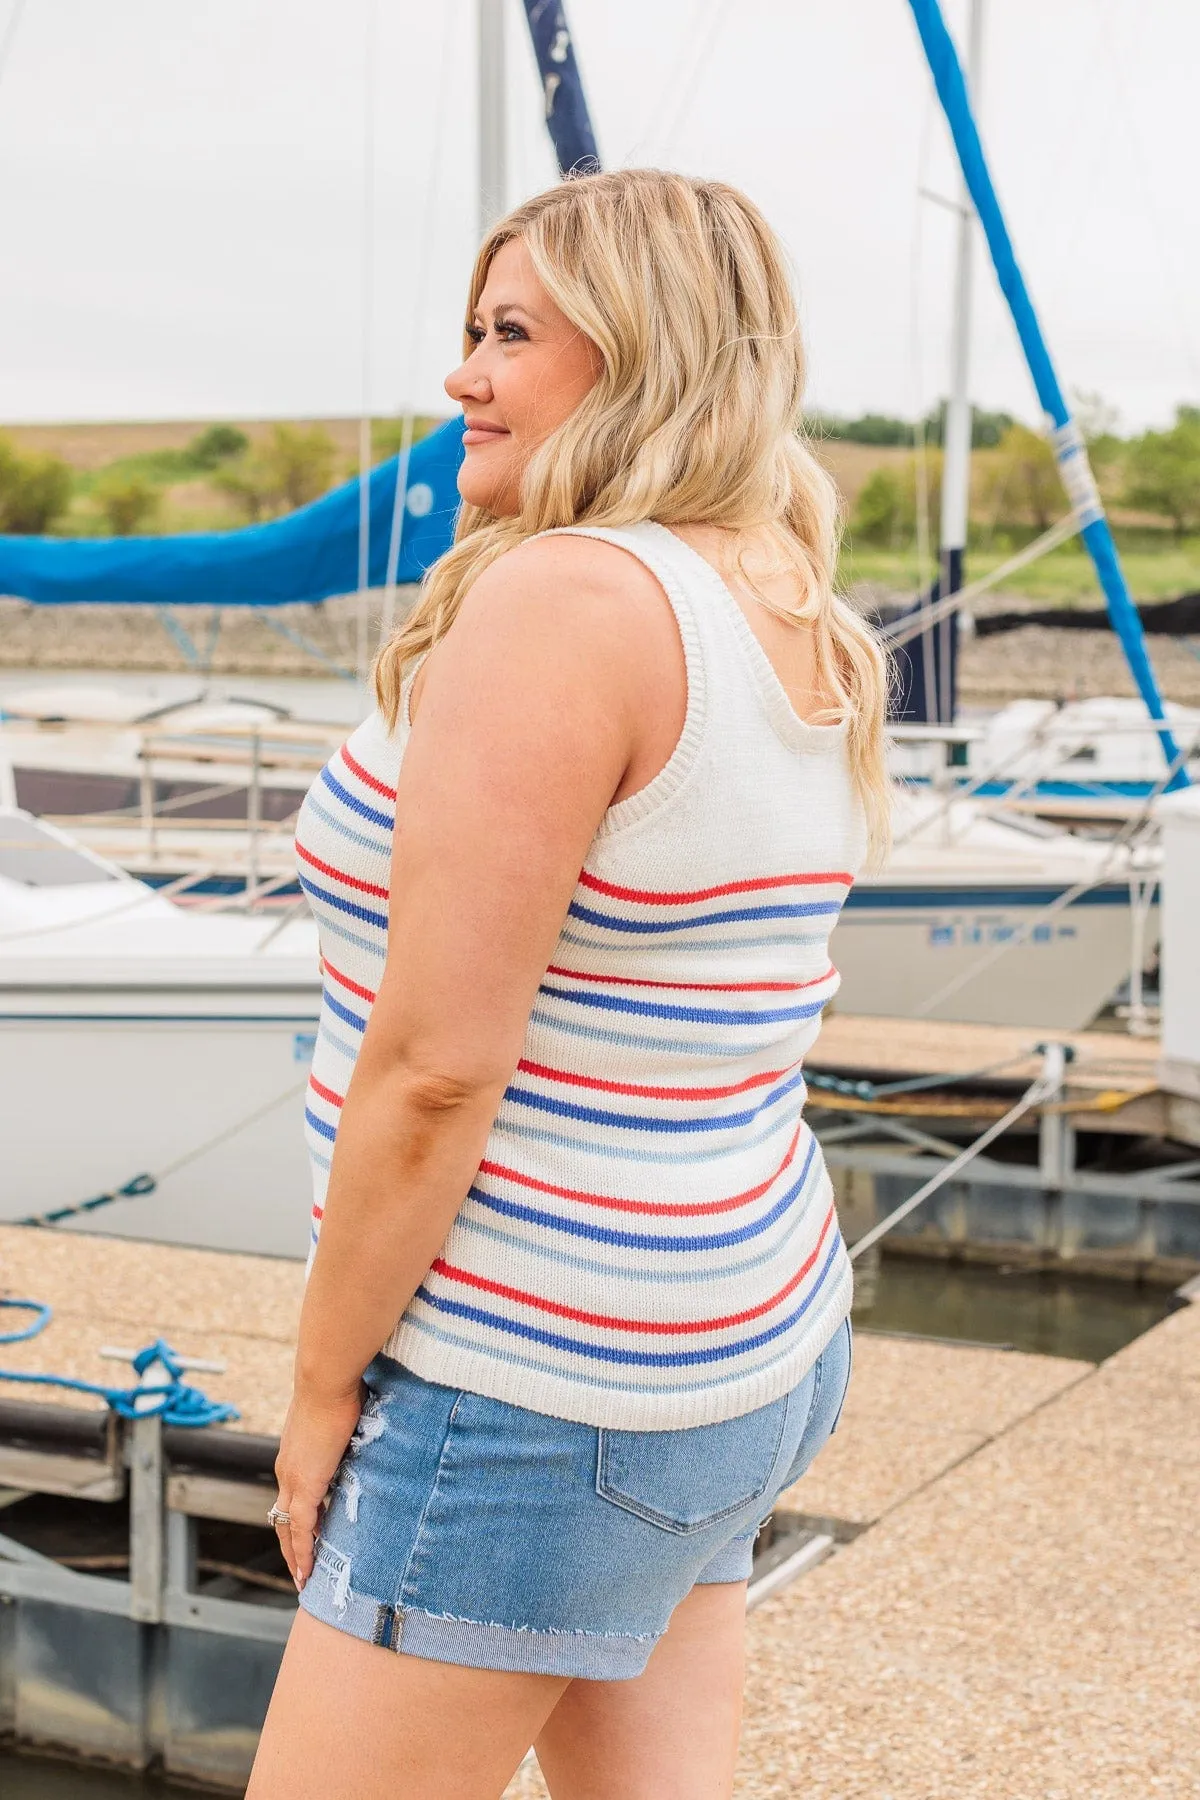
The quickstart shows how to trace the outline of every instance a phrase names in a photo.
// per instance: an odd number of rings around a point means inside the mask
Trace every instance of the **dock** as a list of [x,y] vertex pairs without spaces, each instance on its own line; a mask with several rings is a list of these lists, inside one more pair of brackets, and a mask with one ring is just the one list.
[[[859,1332],[851,1393],[839,1430],[811,1473],[784,1498],[777,1517],[829,1553],[753,1609],[740,1800],[769,1800],[809,1791],[848,1800],[1071,1800],[1194,1795],[1200,1788],[1200,1740],[1194,1711],[1200,1656],[1192,1625],[1200,1599],[1200,1571],[1186,1550],[1195,1516],[1194,1434],[1200,1391],[1200,1306],[1187,1306],[1103,1365]],[[262,1516],[274,1490],[269,1471],[286,1404],[302,1270],[292,1262],[13,1227],[0,1228],[0,1294],[49,1302],[55,1315],[40,1337],[0,1350],[3,1366],[123,1383],[127,1375],[101,1351],[166,1338],[178,1353],[224,1366],[192,1377],[210,1397],[237,1405],[239,1421],[191,1433],[112,1423],[101,1402],[0,1382],[0,1734],[138,1768],[152,1761],[211,1788],[240,1792],[294,1605]],[[23,1510],[104,1522],[119,1553],[64,1560],[44,1533],[23,1559],[12,1551]],[[516,1777],[509,1800],[544,1800],[535,1767]]]

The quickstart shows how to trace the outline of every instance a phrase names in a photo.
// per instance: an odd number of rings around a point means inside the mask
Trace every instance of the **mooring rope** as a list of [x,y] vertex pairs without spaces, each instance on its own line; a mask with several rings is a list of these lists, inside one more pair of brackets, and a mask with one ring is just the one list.
[[850,1261],[855,1261],[984,1150],[1027,1112],[1038,1106],[1059,1089],[1059,1081],[1042,1073],[1029,1086],[1024,1093],[1006,1113],[987,1128],[926,1183],[860,1238],[849,1250]]
[[11,1221],[15,1225],[34,1227],[50,1227],[70,1218],[84,1216],[120,1199],[143,1197],[154,1193],[164,1180],[253,1125],[307,1087],[309,1080],[305,1077],[230,1125],[222,1128],[159,1170],[156,1174],[145,1172],[137,1174],[121,1186],[103,1192],[82,1201]]
[[[158,1415],[166,1425],[196,1428],[240,1418],[238,1410],[229,1403],[211,1401],[201,1390],[182,1381],[185,1365],[161,1337],[131,1356],[132,1367],[140,1379],[158,1365],[168,1380],[125,1387],[112,1387],[79,1378],[0,1368],[0,1380],[60,1388],[102,1398],[110,1409],[126,1420]],[[51,1306],[33,1299],[0,1298],[0,1307],[29,1311],[35,1315],[30,1323],[14,1331],[0,1333],[0,1344],[29,1341],[45,1330],[52,1318]]]

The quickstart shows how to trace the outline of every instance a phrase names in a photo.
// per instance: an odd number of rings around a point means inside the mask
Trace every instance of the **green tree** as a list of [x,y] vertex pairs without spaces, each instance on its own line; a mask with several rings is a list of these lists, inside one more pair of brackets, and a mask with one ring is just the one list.
[[161,500],[161,491],[144,477],[125,471],[115,470],[97,480],[92,492],[92,496],[113,536],[133,536],[157,515]]
[[212,470],[235,457],[244,454],[249,448],[250,441],[246,433],[235,427],[225,424],[217,424],[209,427],[192,439],[187,447],[186,454],[192,466],[199,470]]
[[995,523],[1007,527],[1033,525],[1039,533],[1047,531],[1056,515],[1065,511],[1066,502],[1053,451],[1043,435],[1015,421],[1005,431],[987,471],[984,485]]
[[853,511],[850,524],[852,536],[856,539],[883,546],[892,546],[898,540],[902,508],[901,486],[895,475],[886,468],[878,467],[871,473],[859,493]]
[[68,465],[52,455],[21,454],[8,438],[0,437],[0,532],[22,535],[44,534],[53,522],[66,511],[71,498],[73,479]]
[[926,451],[923,469],[920,458],[913,456],[896,466],[875,468],[860,491],[851,518],[851,537],[895,549],[916,538],[919,512],[924,509],[927,515],[931,542],[936,544],[942,475],[942,453],[938,450]]
[[1126,462],[1127,483],[1126,497],[1127,503],[1170,519],[1177,539],[1189,531],[1200,529],[1200,407],[1179,406],[1174,425],[1166,431],[1147,431],[1130,444]]
[[314,500],[330,488],[337,451],[328,433],[320,426],[305,428],[287,424],[275,424],[267,438],[217,470],[213,483],[229,495],[251,522],[295,509]]

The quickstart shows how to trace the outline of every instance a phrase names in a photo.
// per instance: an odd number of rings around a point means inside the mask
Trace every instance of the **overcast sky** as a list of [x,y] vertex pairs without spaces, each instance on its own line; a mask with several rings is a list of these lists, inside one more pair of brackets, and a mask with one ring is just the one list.
[[[464,288],[477,233],[473,0],[267,0],[27,0],[0,85],[0,420],[338,415],[359,411],[365,388],[373,411],[446,408],[440,378],[457,356]],[[602,155],[608,166],[651,161],[741,184],[783,233],[800,275],[810,353],[810,402],[826,410],[916,412],[945,390],[952,216],[918,191],[953,192],[953,166],[905,0],[567,0]],[[989,0],[983,130],[1009,223],[1065,385],[1102,394],[1128,429],[1167,419],[1178,400],[1200,400],[1200,239],[1194,99],[1200,74],[1200,11],[1191,0]],[[554,178],[519,0],[508,0],[510,202]],[[1031,388],[988,268],[979,267],[972,393],[980,403],[1037,417]],[[363,145],[370,67],[375,81],[374,206],[366,219]],[[962,26],[967,0],[946,0],[953,29]],[[371,324],[364,334],[367,242]],[[0,0],[0,35],[14,1]]]

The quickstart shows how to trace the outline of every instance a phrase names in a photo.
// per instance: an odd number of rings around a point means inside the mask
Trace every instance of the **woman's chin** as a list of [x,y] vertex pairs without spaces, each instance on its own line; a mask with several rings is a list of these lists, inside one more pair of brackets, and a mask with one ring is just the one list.
[[468,505],[486,511],[497,517],[514,516],[519,510],[519,501],[509,482],[487,478],[481,471],[472,470],[468,461],[460,468],[457,479],[457,487],[463,501]]

